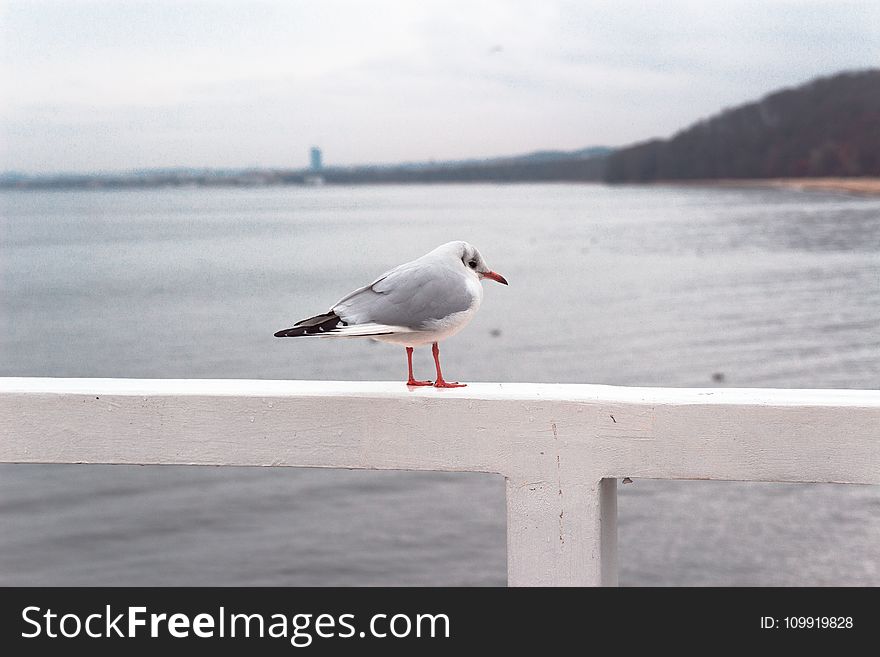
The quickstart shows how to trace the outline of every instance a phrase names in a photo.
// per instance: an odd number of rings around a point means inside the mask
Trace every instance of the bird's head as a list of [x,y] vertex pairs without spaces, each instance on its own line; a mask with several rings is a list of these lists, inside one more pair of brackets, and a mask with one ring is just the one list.
[[488,278],[508,286],[507,280],[501,275],[493,271],[488,267],[479,251],[472,245],[466,242],[458,242],[461,261],[464,267],[475,274],[479,279]]

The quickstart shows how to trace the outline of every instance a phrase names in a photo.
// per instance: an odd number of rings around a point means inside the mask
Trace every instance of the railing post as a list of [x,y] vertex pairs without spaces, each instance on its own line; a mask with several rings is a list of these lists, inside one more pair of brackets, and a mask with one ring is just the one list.
[[605,478],[601,480],[570,483],[549,481],[526,482],[507,478],[507,504],[508,582],[509,586],[617,586],[617,479]]

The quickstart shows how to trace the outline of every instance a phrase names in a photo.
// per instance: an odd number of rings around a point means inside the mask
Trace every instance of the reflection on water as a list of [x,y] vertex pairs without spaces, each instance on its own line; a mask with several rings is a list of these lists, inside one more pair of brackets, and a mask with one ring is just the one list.
[[[445,344],[444,369],[460,380],[610,383],[622,385],[710,386],[715,372],[730,386],[877,388],[880,376],[880,200],[791,191],[559,185],[476,186],[0,193],[0,375],[70,376],[400,379],[405,367],[403,350],[374,343],[276,340],[271,333],[306,314],[323,311],[342,295],[385,269],[451,239],[468,239],[512,287],[488,286],[482,308],[471,327]],[[0,470],[0,583],[435,584],[504,583],[504,481],[494,476],[331,471],[44,466],[2,466]],[[876,488],[641,481],[621,489],[621,579],[622,583],[880,584],[880,492]],[[417,375],[430,374],[430,355],[416,352]]]

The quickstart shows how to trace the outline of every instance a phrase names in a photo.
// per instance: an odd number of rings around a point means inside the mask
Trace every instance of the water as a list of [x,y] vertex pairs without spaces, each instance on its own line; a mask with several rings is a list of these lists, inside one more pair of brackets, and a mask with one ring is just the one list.
[[[480,247],[489,265],[509,278],[509,289],[487,281],[483,307],[469,328],[443,345],[444,373],[463,381],[591,382],[623,385],[877,388],[880,383],[880,200],[793,191],[566,185],[476,185],[0,193],[0,376],[378,379],[403,380],[404,350],[374,343],[277,340],[271,334],[308,314],[323,311],[338,297],[387,268],[452,239],[467,239]],[[504,480],[490,475],[227,468],[0,465],[0,584],[255,584],[504,584],[505,566]],[[639,481],[619,488],[621,584],[880,584],[880,487]],[[416,352],[417,377],[433,374],[428,350]]]

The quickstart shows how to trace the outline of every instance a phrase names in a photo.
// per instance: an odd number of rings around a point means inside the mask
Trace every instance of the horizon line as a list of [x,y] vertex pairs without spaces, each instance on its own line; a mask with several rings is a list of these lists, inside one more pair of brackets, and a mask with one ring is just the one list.
[[[279,171],[294,172],[307,172],[313,170],[306,164],[301,166],[281,165],[217,166],[179,165],[165,165],[150,167],[138,167],[84,171],[51,171],[43,172],[8,170],[0,171],[0,178],[46,178],[130,176],[154,173],[192,172],[239,174],[243,173]],[[530,151],[507,154],[466,157],[450,159],[409,160],[392,162],[379,162],[324,165],[321,170],[347,169],[388,168],[416,166],[460,165],[522,158],[544,154],[571,155],[591,150],[611,152],[623,146],[591,145],[572,149],[544,148]]]

